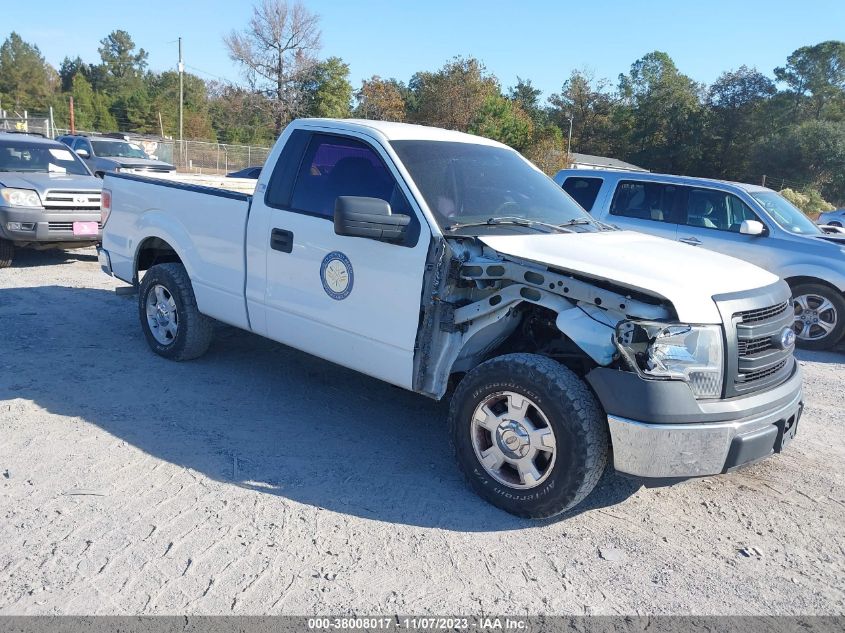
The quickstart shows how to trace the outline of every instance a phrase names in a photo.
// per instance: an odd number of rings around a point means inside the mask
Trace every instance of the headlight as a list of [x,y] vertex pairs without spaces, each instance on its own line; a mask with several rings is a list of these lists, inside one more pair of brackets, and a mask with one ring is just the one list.
[[17,207],[42,207],[41,200],[37,192],[32,190],[11,188],[0,188],[0,195],[7,205]]
[[721,395],[723,378],[723,347],[721,327],[712,325],[702,326],[682,324],[670,324],[650,322],[622,321],[617,326],[615,340],[620,351],[632,367],[646,378],[683,380],[688,383],[696,398],[717,398]]

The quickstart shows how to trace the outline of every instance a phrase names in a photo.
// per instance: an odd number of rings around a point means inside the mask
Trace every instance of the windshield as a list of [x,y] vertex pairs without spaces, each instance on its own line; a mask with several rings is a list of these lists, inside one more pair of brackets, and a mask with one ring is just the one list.
[[88,169],[80,159],[63,144],[43,143],[37,143],[21,141],[0,140],[0,172],[33,172],[79,175],[90,175]]
[[806,215],[782,196],[774,191],[756,192],[751,194],[767,211],[772,218],[781,228],[794,234],[809,235],[818,235],[824,233]]
[[147,155],[139,145],[132,143],[121,141],[103,141],[91,140],[95,155],[103,157],[140,158],[146,159]]
[[[575,224],[581,230],[597,230],[597,225],[588,214],[557,185],[514,151],[506,148],[470,143],[434,141],[404,140],[391,143],[442,229],[460,229],[463,234],[489,233],[492,229],[501,232],[525,232],[518,227],[529,221],[554,225]],[[486,223],[497,218],[505,220],[499,223]],[[483,226],[461,226],[484,222]]]

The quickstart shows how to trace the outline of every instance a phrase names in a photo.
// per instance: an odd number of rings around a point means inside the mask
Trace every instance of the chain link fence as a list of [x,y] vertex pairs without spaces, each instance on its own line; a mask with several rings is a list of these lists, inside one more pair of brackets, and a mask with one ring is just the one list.
[[51,137],[51,128],[49,118],[0,117],[0,130],[11,132],[23,132],[41,134],[47,137]]
[[[149,134],[124,133],[128,139],[140,145],[149,156],[175,165],[179,171],[190,173],[220,175],[254,166],[262,166],[266,160],[271,148],[267,147],[189,140],[180,141]],[[36,133],[52,138],[71,134],[69,129],[53,127],[49,117],[40,117],[0,116],[0,130]],[[94,137],[104,135],[101,131],[76,129],[75,133]]]

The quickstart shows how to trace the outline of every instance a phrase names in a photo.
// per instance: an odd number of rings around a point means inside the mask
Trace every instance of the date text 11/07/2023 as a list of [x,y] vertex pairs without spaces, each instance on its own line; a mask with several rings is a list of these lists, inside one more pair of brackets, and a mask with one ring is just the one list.
[[480,631],[528,631],[527,619],[515,617],[400,617],[356,616],[354,617],[317,617],[308,619],[308,629],[313,630],[381,630],[398,629],[433,631],[473,630]]

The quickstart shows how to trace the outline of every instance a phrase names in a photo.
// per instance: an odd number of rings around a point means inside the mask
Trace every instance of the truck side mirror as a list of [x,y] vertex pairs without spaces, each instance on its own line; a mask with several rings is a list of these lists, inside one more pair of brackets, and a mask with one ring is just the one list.
[[336,235],[370,238],[378,241],[391,242],[402,242],[411,219],[408,215],[392,214],[389,203],[382,199],[366,197],[340,196],[335,200],[334,221],[334,227]]
[[754,236],[763,235],[766,231],[765,226],[761,222],[754,220],[742,220],[739,233]]
[[81,148],[76,150],[75,149],[76,154],[82,159],[86,159],[90,158],[90,154],[89,153],[86,149]]

